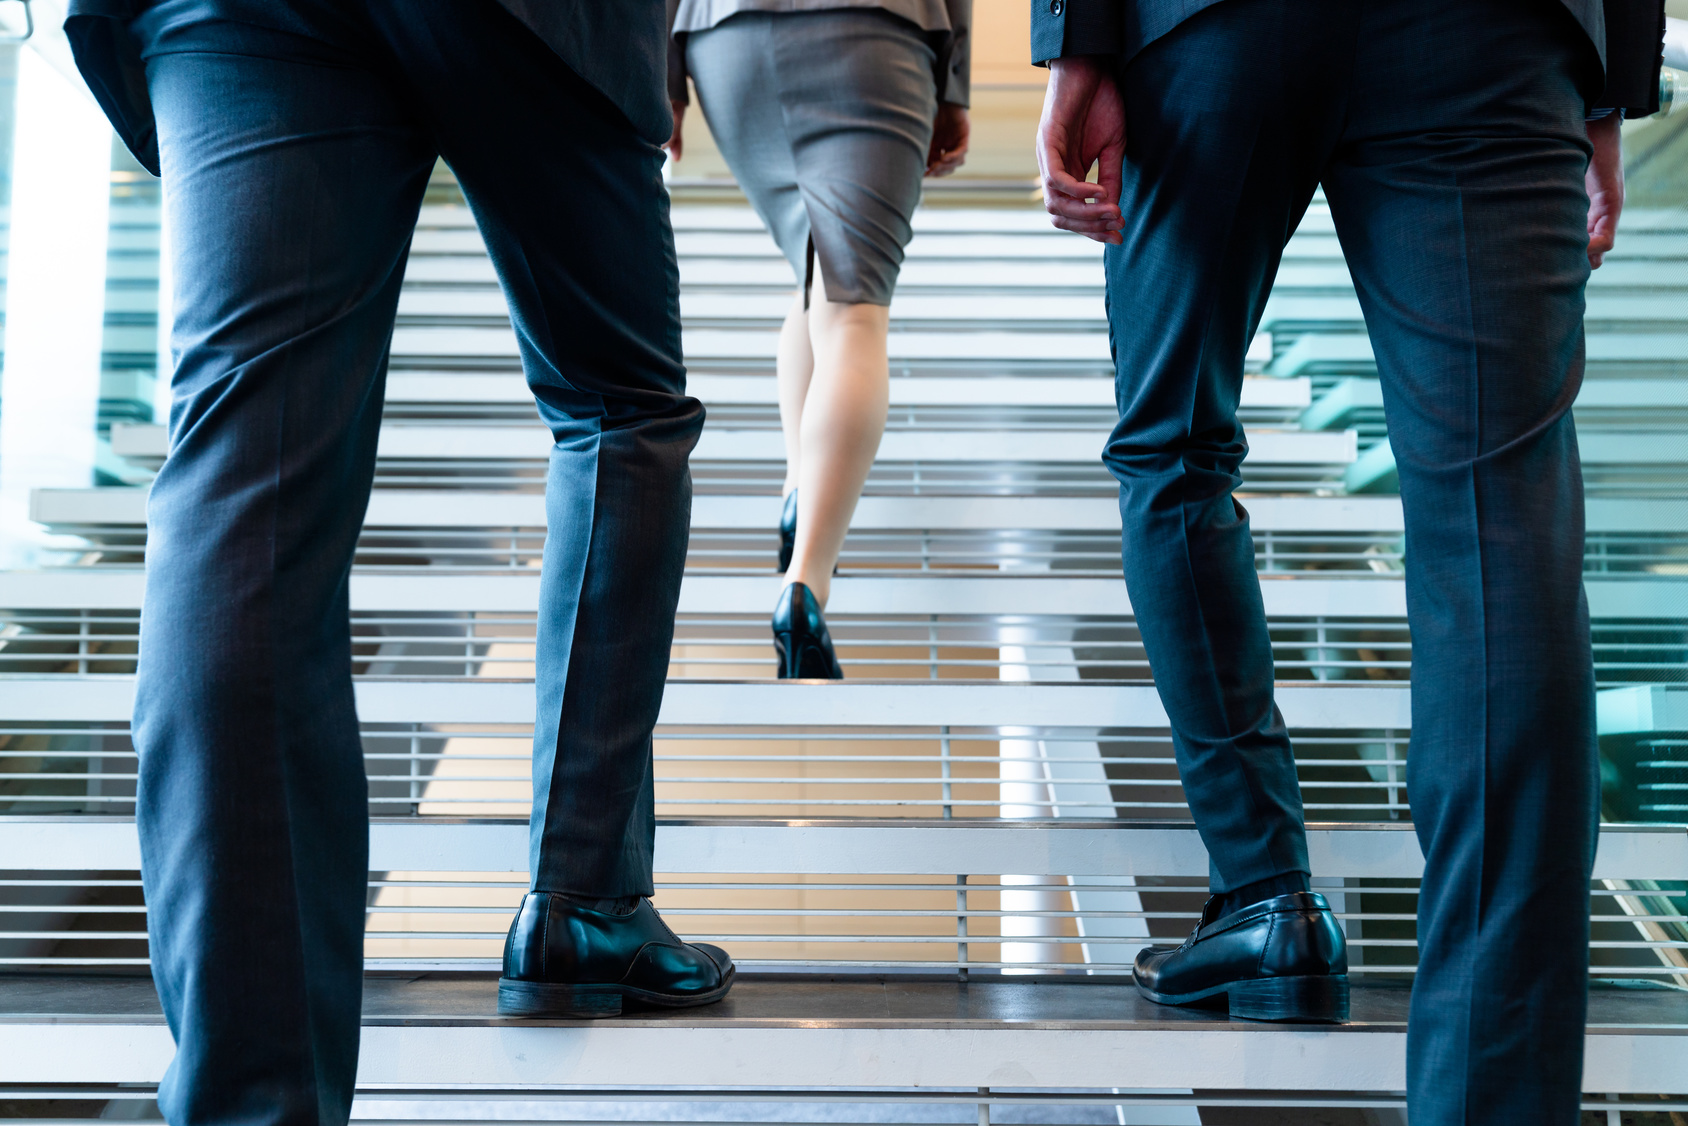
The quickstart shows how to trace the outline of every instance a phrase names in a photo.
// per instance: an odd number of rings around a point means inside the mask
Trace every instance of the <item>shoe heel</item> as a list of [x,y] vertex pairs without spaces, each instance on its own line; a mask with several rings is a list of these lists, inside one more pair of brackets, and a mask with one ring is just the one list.
[[1237,1018],[1265,1021],[1342,1023],[1348,1021],[1350,1005],[1349,983],[1346,975],[1311,975],[1302,976],[1252,979],[1231,984],[1227,990],[1230,1015]]
[[556,1019],[595,1019],[619,1016],[622,1010],[622,995],[619,987],[602,985],[578,985],[500,978],[497,1009],[501,1016]]

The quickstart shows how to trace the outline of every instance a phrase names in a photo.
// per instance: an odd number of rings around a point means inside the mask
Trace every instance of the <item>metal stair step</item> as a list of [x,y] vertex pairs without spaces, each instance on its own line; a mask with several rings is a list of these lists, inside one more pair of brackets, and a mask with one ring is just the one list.
[[[1300,376],[1324,369],[1342,370],[1375,366],[1375,356],[1369,335],[1357,333],[1310,333],[1300,336],[1291,347],[1274,357],[1266,367],[1266,374],[1276,376]],[[1602,332],[1587,334],[1587,360],[1591,363],[1644,363],[1680,365],[1688,354],[1688,335],[1677,333]]]
[[[721,1004],[693,1010],[636,1013],[601,1022],[518,1021],[498,1018],[491,975],[436,974],[367,979],[358,1082],[364,1092],[537,1089],[557,1086],[706,1088],[719,1086],[805,1088],[1142,1088],[1253,1090],[1397,1091],[1404,1088],[1407,989],[1394,983],[1355,986],[1352,1023],[1338,1026],[1293,1026],[1227,1020],[1224,1014],[1154,1006],[1128,985],[1081,981],[810,980],[747,976]],[[172,1042],[146,978],[19,978],[0,1001],[0,1083],[156,1085],[172,1054]],[[1640,1094],[1688,1071],[1688,992],[1597,988],[1591,992],[1583,1086],[1590,1091]]]

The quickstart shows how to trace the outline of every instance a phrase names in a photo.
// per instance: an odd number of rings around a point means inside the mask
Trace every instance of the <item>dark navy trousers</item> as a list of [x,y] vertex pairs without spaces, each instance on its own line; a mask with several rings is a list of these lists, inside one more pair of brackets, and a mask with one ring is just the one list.
[[650,893],[653,832],[651,736],[663,688],[689,527],[689,458],[704,412],[683,390],[677,267],[658,148],[493,0],[366,0],[270,5],[270,26],[215,19],[216,3],[169,0],[136,19],[159,129],[176,299],[170,453],[152,489],[135,735],[140,761],[138,816],[154,978],[179,1050],[158,1097],[174,1125],[314,1126],[347,1121],[356,1070],[368,864],[367,789],[351,680],[347,578],[373,478],[389,343],[413,228],[437,157],[449,162],[479,222],[511,310],[527,380],[552,435],[538,646],[532,868],[534,887],[601,898]]
[[1413,1124],[1569,1126],[1577,1120],[1586,996],[1589,881],[1599,816],[1591,646],[1582,577],[1583,501],[1572,405],[1582,379],[1586,228],[1584,103],[1599,65],[1560,6],[1502,0],[1230,0],[1202,11],[1126,63],[1121,79],[1127,116],[1122,245],[1105,253],[1120,419],[1104,457],[1120,484],[1124,569],[1141,633],[1168,713],[1186,795],[1211,857],[1216,891],[1308,867],[1302,807],[1287,731],[1273,703],[1273,663],[1245,507],[1232,498],[1247,447],[1237,416],[1245,351],[1256,330],[1286,242],[1321,183],[1374,341],[1406,519],[1407,595],[1414,654],[1409,796],[1427,863],[1419,904],[1419,969],[1412,1002],[1408,1069]]

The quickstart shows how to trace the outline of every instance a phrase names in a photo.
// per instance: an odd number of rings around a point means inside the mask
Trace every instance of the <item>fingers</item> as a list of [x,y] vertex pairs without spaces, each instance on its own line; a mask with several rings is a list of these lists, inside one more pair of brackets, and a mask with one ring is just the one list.
[[[1100,197],[1091,202],[1058,192],[1052,192],[1046,184],[1044,192],[1044,204],[1053,226],[1059,229],[1083,234],[1098,241],[1118,244],[1121,240],[1119,233],[1121,218],[1118,206]],[[1090,185],[1095,196],[1103,196],[1099,186]]]
[[1098,157],[1098,181],[1103,198],[1113,202],[1115,215],[1122,215],[1119,205],[1123,197],[1123,168],[1125,141],[1123,135],[1117,141],[1111,142],[1103,148]]
[[1614,249],[1622,203],[1621,194],[1606,192],[1596,194],[1591,193],[1591,201],[1587,224],[1589,238],[1587,250],[1588,259],[1592,269],[1599,269],[1605,255]]
[[[1046,206],[1054,213],[1059,205],[1060,213],[1075,217],[1090,217],[1084,214],[1086,209],[1099,212],[1112,207],[1112,200],[1117,198],[1117,186],[1111,194],[1105,184],[1089,182],[1070,172],[1066,144],[1052,136],[1040,136],[1038,154]],[[1119,178],[1116,168],[1113,178],[1117,182]]]
[[1600,268],[1605,254],[1613,250],[1618,225],[1624,203],[1624,185],[1620,115],[1613,114],[1603,119],[1587,123],[1587,129],[1593,152],[1585,177],[1585,184],[1589,199],[1588,224],[1589,239],[1587,254],[1591,268]]
[[928,177],[946,175],[959,166],[959,160],[955,158],[954,150],[945,148],[941,139],[935,139],[929,151],[925,172]]
[[1112,201],[1106,188],[1099,184],[1079,182],[1080,186],[1071,193],[1053,188],[1046,179],[1044,190],[1044,201],[1046,209],[1051,214],[1077,220],[1118,220],[1120,213],[1118,206]]
[[1611,252],[1615,245],[1615,235],[1609,225],[1602,223],[1591,235],[1588,245],[1587,254],[1591,269],[1597,269],[1602,265],[1605,254]]
[[1119,244],[1120,211],[1118,205],[1121,184],[1120,157],[1123,152],[1123,138],[1105,145],[1100,155],[1102,176],[1096,184],[1082,179],[1090,161],[1081,159],[1087,154],[1072,152],[1072,129],[1085,130],[1084,114],[1067,112],[1067,106],[1056,106],[1060,113],[1051,112],[1046,105],[1046,115],[1037,135],[1036,152],[1041,175],[1044,204],[1056,229],[1071,231],[1100,242]]
[[1040,155],[1048,159],[1041,159],[1045,196],[1057,195],[1072,199],[1080,200],[1101,196],[1102,190],[1099,185],[1090,183],[1068,171],[1065,148],[1057,149],[1052,147]]
[[670,104],[674,122],[671,136],[662,146],[670,155],[672,161],[677,162],[681,159],[683,148],[683,138],[682,129],[687,103],[671,99]]
[[1104,242],[1117,242],[1121,216],[1116,200],[1118,196],[1117,184],[1111,189],[1104,184],[1081,181],[1064,172],[1057,172],[1044,177],[1044,205],[1055,228],[1080,233]]
[[929,158],[925,174],[930,177],[940,177],[950,175],[962,166],[965,161],[967,146],[964,141],[956,147],[945,149],[934,146]]
[[1105,163],[1103,169],[1103,182],[1091,183],[1080,180],[1058,167],[1047,168],[1043,184],[1044,205],[1053,225],[1058,229],[1076,232],[1099,242],[1119,244],[1121,215],[1117,202],[1119,195],[1119,174],[1116,169],[1112,177],[1115,182],[1111,187],[1105,182],[1109,174]]
[[1060,216],[1053,216],[1051,220],[1053,226],[1059,229],[1077,233],[1094,241],[1106,244],[1119,245],[1123,240],[1118,230],[1118,223],[1116,219],[1105,223],[1087,223],[1067,219]]

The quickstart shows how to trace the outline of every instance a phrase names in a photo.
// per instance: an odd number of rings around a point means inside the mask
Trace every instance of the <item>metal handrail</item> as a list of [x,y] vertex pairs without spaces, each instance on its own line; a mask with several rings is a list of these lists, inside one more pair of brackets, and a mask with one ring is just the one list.
[[35,29],[31,4],[31,0],[17,0],[23,5],[25,24],[24,31],[20,34],[0,34],[0,43],[21,43],[30,39],[33,35]]

